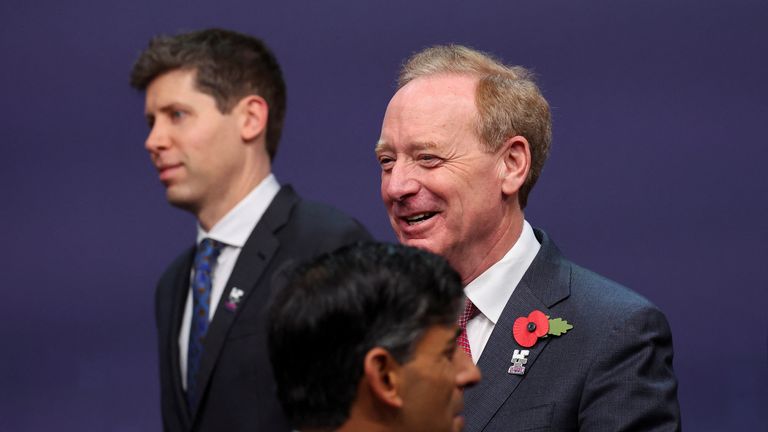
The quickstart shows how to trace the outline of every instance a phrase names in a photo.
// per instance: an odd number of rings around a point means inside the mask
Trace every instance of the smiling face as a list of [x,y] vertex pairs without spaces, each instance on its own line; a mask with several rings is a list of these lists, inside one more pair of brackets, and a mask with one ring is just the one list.
[[435,325],[427,329],[415,348],[412,358],[402,366],[402,386],[400,393],[402,400],[402,424],[399,430],[416,431],[457,432],[462,430],[464,423],[461,413],[463,409],[463,389],[480,381],[480,373],[467,354],[456,347],[457,326]]
[[188,210],[198,215],[214,207],[229,207],[232,185],[236,184],[243,174],[246,148],[242,143],[237,114],[223,114],[218,110],[214,98],[198,90],[195,85],[195,70],[173,70],[157,77],[147,86],[145,112],[151,130],[146,140],[145,145],[158,172],[160,181],[165,185],[167,199],[171,204]]
[[384,118],[380,140],[375,151],[381,166],[381,193],[392,226],[400,242],[442,255],[459,271],[465,281],[475,277],[485,264],[476,262],[493,254],[508,233],[513,222],[509,207],[509,198],[501,191],[505,170],[503,145],[498,152],[487,152],[475,131],[475,120],[478,114],[474,101],[477,78],[463,75],[443,74],[417,78],[400,89],[391,100]]

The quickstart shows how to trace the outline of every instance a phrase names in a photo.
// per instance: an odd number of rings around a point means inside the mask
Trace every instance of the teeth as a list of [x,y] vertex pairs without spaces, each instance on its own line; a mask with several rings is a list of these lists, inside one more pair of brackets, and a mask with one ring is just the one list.
[[428,219],[434,215],[434,213],[423,213],[421,214],[415,215],[410,217],[406,217],[405,219],[408,224],[411,225],[421,222]]

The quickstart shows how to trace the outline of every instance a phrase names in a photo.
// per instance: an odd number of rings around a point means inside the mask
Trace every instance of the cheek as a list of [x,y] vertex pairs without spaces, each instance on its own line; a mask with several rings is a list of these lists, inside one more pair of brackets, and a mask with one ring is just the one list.
[[460,210],[473,200],[478,198],[478,194],[487,186],[484,179],[480,178],[480,174],[476,174],[477,177],[473,177],[468,173],[463,173],[459,175],[455,173],[444,173],[432,176],[428,181],[423,183],[425,187],[434,196],[444,201],[451,206],[452,210]]
[[380,184],[380,194],[381,198],[384,203],[389,203],[386,192],[388,185],[388,181],[384,176],[382,173]]
[[479,213],[484,213],[489,210],[497,207],[501,204],[502,196],[501,180],[493,173],[489,172],[487,175],[479,176],[476,181],[468,185],[464,195],[466,208],[468,212]]

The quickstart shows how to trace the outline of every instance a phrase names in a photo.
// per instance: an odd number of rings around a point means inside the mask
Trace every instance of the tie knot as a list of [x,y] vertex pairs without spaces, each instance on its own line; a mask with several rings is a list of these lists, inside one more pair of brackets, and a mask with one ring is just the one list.
[[466,301],[465,307],[458,320],[458,324],[461,329],[466,329],[467,322],[479,314],[479,310],[468,297]]
[[195,268],[200,269],[209,269],[216,260],[224,245],[225,244],[209,238],[204,238],[198,246],[195,259]]

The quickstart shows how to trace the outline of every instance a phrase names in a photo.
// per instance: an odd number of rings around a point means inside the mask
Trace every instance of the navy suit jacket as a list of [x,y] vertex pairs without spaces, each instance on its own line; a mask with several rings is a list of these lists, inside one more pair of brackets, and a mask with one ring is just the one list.
[[[162,413],[165,432],[198,431],[291,431],[277,400],[266,345],[265,311],[274,272],[294,261],[303,260],[354,242],[371,239],[366,230],[356,221],[329,207],[301,200],[289,186],[283,186],[250,235],[241,252],[226,286],[206,335],[198,380],[199,397],[191,411],[187,408],[180,373],[178,340],[195,248],[191,247],[171,264],[159,281],[156,293],[156,320],[158,333]],[[245,292],[235,309],[226,306],[230,293],[235,287]]]
[[[673,354],[671,332],[663,313],[648,301],[634,292],[566,260],[545,233],[535,230],[541,249],[507,303],[478,362],[483,381],[465,392],[465,432],[520,431],[680,431],[680,415],[677,397],[677,383],[672,366]],[[532,310],[539,310],[552,318],[563,318],[573,325],[573,329],[558,337],[540,338],[532,348],[522,348],[513,339],[512,326],[517,317],[527,317]],[[514,350],[529,349],[523,376],[508,373]]]

